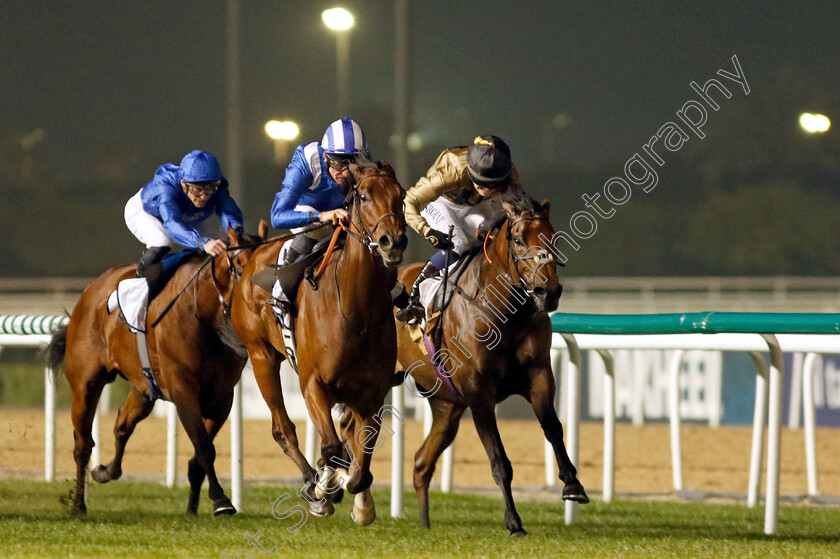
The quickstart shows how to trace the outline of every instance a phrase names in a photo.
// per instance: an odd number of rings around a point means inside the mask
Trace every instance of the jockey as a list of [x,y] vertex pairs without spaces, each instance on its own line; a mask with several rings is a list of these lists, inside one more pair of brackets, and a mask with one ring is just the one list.
[[[442,152],[428,171],[408,192],[405,199],[406,222],[439,250],[428,262],[412,286],[409,306],[396,312],[396,318],[404,322],[424,317],[424,310],[419,301],[420,284],[426,279],[433,277],[445,266],[447,252],[451,251],[455,261],[465,253],[471,242],[476,241],[482,226],[491,225],[504,214],[497,196],[509,190],[522,190],[517,170],[513,167],[509,146],[499,136],[477,136],[471,146],[451,148]],[[451,243],[446,232],[450,225],[454,226]]]
[[153,179],[126,203],[124,216],[129,230],[147,247],[138,264],[137,277],[143,277],[148,266],[158,262],[176,245],[199,249],[212,256],[220,255],[225,249],[224,232],[218,229],[218,224],[206,221],[214,214],[219,216],[224,231],[231,227],[241,234],[243,230],[243,214],[229,193],[228,182],[222,174],[218,160],[209,152],[194,150],[187,154],[178,166],[168,162],[158,168]]
[[[351,167],[368,166],[370,157],[364,132],[354,120],[345,117],[331,123],[325,132],[321,142],[310,142],[297,147],[287,168],[281,190],[276,194],[271,210],[271,224],[274,228],[288,229],[297,234],[303,226],[318,222],[329,222],[335,225],[349,222],[349,213],[343,206],[346,195],[356,183]],[[332,235],[333,227],[326,227],[295,235],[285,255],[284,264],[288,264],[308,254],[319,240]],[[281,293],[271,301],[284,312],[288,312],[290,305],[287,294]],[[395,296],[394,303],[405,307],[408,301],[404,288],[402,288],[401,297]]]

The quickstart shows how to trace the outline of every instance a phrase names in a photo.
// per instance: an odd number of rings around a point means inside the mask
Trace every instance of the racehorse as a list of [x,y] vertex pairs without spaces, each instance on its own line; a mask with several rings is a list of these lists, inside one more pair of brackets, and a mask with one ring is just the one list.
[[[200,490],[206,474],[214,515],[232,514],[236,511],[220,485],[214,469],[215,451],[213,440],[228,416],[234,391],[247,358],[220,334],[222,323],[230,309],[231,293],[255,245],[266,237],[267,226],[264,221],[260,223],[259,237],[244,235],[240,238],[232,229],[228,231],[230,249],[215,258],[194,256],[182,264],[156,298],[148,305],[147,324],[151,325],[165,312],[169,302],[175,301],[157,326],[145,331],[151,367],[164,398],[175,404],[179,418],[194,447],[195,454],[188,462],[190,489],[188,513],[197,513]],[[155,402],[150,398],[150,386],[142,370],[135,337],[116,311],[108,313],[106,301],[120,281],[134,276],[137,265],[121,265],[108,270],[87,287],[72,312],[68,325],[53,336],[49,350],[50,360],[55,368],[62,364],[72,392],[72,418],[75,442],[76,484],[71,514],[86,514],[85,493],[86,471],[94,443],[91,433],[92,422],[103,387],[120,375],[130,382],[130,390],[118,413],[114,429],[116,455],[111,463],[97,467],[90,472],[94,480],[102,484],[119,478],[125,446],[136,425],[152,411]]]
[[[320,517],[332,514],[342,487],[356,496],[352,517],[357,524],[366,525],[374,520],[369,489],[371,484],[370,459],[380,428],[379,412],[393,380],[396,360],[396,333],[393,322],[391,290],[396,281],[396,270],[407,244],[403,199],[406,194],[388,163],[377,163],[375,167],[355,170],[355,187],[349,190],[345,202],[350,214],[345,246],[329,255],[316,289],[310,282],[302,282],[296,296],[297,316],[294,323],[299,382],[309,413],[321,437],[321,453],[328,477],[316,479],[316,472],[300,451],[295,428],[285,409],[279,372],[280,363],[287,357],[281,333],[270,305],[265,303],[269,293],[246,280],[277,261],[280,244],[267,245],[256,250],[244,271],[243,279],[235,290],[232,317],[236,334],[246,346],[261,393],[271,411],[273,437],[300,470],[305,484],[300,494],[309,502],[310,511]],[[345,448],[339,441],[331,415],[334,404],[342,404],[355,421]]]
[[[421,527],[429,527],[428,488],[439,456],[455,438],[464,409],[470,407],[478,434],[489,458],[494,480],[502,490],[506,507],[505,524],[513,537],[525,534],[511,494],[512,468],[500,438],[495,415],[495,405],[513,394],[522,395],[530,402],[546,438],[553,446],[559,469],[559,477],[565,484],[562,499],[585,503],[589,501],[564,446],[562,427],[554,408],[555,384],[550,362],[551,324],[547,313],[556,309],[562,288],[557,276],[557,260],[545,244],[551,242],[555,232],[549,222],[549,204],[547,200],[540,204],[522,193],[502,198],[506,219],[485,237],[484,252],[473,257],[455,286],[450,280],[446,286],[453,298],[440,317],[437,328],[442,328],[441,346],[436,353],[438,366],[449,376],[457,392],[453,393],[443,386],[428,358],[410,337],[408,326],[398,321],[398,373],[408,372],[429,397],[433,418],[431,430],[415,456],[413,480],[418,500]],[[413,264],[400,269],[399,280],[408,286],[417,276],[423,264]]]

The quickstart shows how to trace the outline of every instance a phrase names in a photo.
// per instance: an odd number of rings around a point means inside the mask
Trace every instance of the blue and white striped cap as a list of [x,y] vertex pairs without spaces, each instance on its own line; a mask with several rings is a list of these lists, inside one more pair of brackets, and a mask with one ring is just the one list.
[[331,154],[352,155],[362,154],[366,156],[368,154],[365,135],[361,127],[353,120],[345,117],[335,121],[328,127],[321,142],[321,146],[325,153]]

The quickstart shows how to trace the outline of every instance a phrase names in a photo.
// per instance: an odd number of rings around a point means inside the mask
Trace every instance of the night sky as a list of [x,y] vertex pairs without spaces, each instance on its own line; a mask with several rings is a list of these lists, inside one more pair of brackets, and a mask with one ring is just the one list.
[[[444,147],[469,143],[475,135],[493,133],[505,138],[524,177],[533,169],[554,165],[599,168],[620,167],[686,100],[698,97],[689,86],[692,79],[702,84],[722,68],[732,71],[731,56],[737,55],[754,96],[785,77],[832,94],[840,90],[840,4],[832,2],[606,2],[409,0],[411,128],[423,140],[423,149],[412,155],[409,187]],[[126,199],[149,179],[158,165],[198,148],[216,152],[225,167],[226,6],[224,1],[137,2],[0,0],[0,155],[6,169],[0,170],[0,183],[15,180],[22,136],[40,127],[47,135],[32,150],[39,173],[50,182],[120,184]],[[335,107],[335,38],[319,16],[333,1],[241,1],[242,152],[246,163],[245,192],[259,192],[266,215],[283,174],[259,186],[247,171],[249,162],[271,163],[272,145],[262,129],[271,118],[295,120],[301,126],[300,142],[320,139],[325,127],[338,116]],[[357,17],[351,36],[351,114],[366,130],[374,157],[393,159],[388,139],[393,130],[394,64],[394,11],[392,2],[351,0],[341,3]],[[749,114],[751,97],[736,89],[728,103]]]

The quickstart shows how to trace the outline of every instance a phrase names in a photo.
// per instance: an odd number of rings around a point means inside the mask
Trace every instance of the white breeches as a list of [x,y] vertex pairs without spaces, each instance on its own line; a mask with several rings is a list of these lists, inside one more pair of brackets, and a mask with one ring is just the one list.
[[[126,224],[131,233],[147,247],[168,246],[176,249],[181,246],[167,234],[161,220],[145,212],[143,208],[140,190],[138,193],[131,197],[126,204],[124,214]],[[195,229],[204,237],[215,239],[221,239],[227,237],[221,227],[221,223],[217,216],[213,216],[202,222],[195,225]]]

